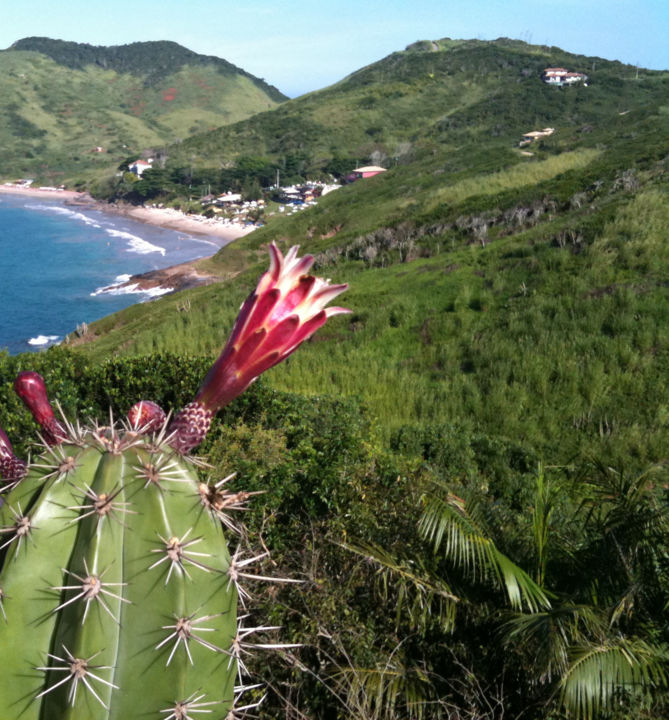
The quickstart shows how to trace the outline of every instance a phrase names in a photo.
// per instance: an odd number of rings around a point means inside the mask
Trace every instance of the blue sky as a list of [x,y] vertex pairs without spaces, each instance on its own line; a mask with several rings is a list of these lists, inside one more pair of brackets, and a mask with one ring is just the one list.
[[23,37],[37,35],[98,45],[115,45],[144,40],[173,40],[195,51],[221,57],[270,82],[291,97],[321,88],[419,39],[458,38],[494,39],[503,36],[522,39],[537,44],[555,45],[569,51],[608,58],[655,69],[669,69],[669,0],[517,0],[513,3],[491,0],[336,0],[312,2],[244,0],[70,0],[66,3],[52,0],[4,1],[0,18],[0,49]]

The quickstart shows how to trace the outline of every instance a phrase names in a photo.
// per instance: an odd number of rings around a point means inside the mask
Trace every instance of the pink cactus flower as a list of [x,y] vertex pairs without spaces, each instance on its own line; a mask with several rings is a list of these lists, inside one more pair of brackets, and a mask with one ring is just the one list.
[[46,388],[43,378],[39,373],[32,371],[23,371],[18,374],[14,383],[14,389],[30,411],[35,419],[41,427],[42,436],[48,445],[56,445],[67,439],[67,433],[64,427],[55,417],[54,412],[47,396]]
[[340,307],[324,307],[347,288],[346,284],[332,285],[326,280],[307,274],[315,260],[310,254],[299,259],[297,246],[292,247],[285,257],[273,242],[270,246],[270,267],[260,280],[255,291],[243,303],[229,339],[221,354],[208,373],[194,400],[177,415],[170,429],[175,433],[171,445],[182,452],[186,452],[200,443],[206,434],[214,414],[240,394],[264,372],[284,359],[293,352],[332,316],[351,311]]

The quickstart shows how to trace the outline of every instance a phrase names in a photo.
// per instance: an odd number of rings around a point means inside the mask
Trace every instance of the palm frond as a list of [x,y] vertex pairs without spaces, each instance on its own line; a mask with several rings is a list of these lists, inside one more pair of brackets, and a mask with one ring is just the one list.
[[445,581],[431,574],[419,558],[412,560],[396,558],[382,548],[370,543],[342,544],[343,547],[363,557],[376,566],[379,588],[384,599],[388,599],[391,591],[396,592],[397,624],[405,612],[412,628],[424,628],[429,617],[436,619],[445,631],[452,631],[455,621],[456,607],[459,600]]
[[577,644],[583,644],[585,637],[603,637],[606,631],[606,619],[591,606],[585,605],[567,604],[534,613],[514,615],[501,626],[504,645],[508,648],[518,649],[527,659],[528,664],[532,667],[532,676],[540,683],[550,682],[554,679],[562,676],[568,670],[570,659],[570,648]]
[[560,682],[560,694],[562,705],[578,720],[591,720],[610,708],[627,694],[645,695],[658,687],[667,685],[667,676],[665,668],[669,656],[665,648],[652,646],[640,640],[620,639],[596,645],[583,646],[574,650],[570,665]]
[[347,697],[347,707],[355,713],[355,717],[373,720],[393,719],[399,716],[404,716],[413,720],[423,720],[427,706],[434,702],[434,687],[428,673],[419,666],[408,667],[396,656],[391,656],[385,665],[371,668],[343,668],[336,674],[335,679],[339,685],[339,690]]
[[520,611],[524,607],[534,613],[540,608],[550,608],[550,602],[546,593],[526,572],[500,551],[481,525],[467,510],[465,501],[448,492],[445,500],[433,497],[426,500],[426,506],[419,523],[419,531],[423,538],[432,543],[436,552],[443,546],[444,555],[454,564],[475,580],[490,580],[503,588],[512,607]]
[[588,511],[586,521],[597,520],[602,531],[611,532],[620,527],[628,527],[632,519],[640,521],[644,526],[659,525],[666,531],[669,527],[669,515],[666,507],[659,507],[652,492],[659,474],[666,471],[662,465],[653,465],[637,475],[630,474],[624,467],[613,468],[598,460],[592,460],[579,478],[579,489],[585,495],[580,508]]

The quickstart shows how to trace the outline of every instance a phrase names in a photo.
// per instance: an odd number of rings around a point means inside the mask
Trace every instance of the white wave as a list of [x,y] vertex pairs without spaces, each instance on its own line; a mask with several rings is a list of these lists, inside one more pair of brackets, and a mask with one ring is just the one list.
[[164,295],[173,291],[173,288],[167,287],[168,288],[158,286],[156,287],[144,290],[140,290],[137,292],[141,292],[145,294],[150,298],[157,297]]
[[116,295],[139,294],[145,295],[149,298],[158,297],[173,291],[173,288],[156,287],[145,289],[140,288],[137,283],[129,284],[125,284],[130,278],[130,276],[119,276],[119,278],[126,278],[109,286],[99,288],[89,294],[93,297],[104,295]]
[[187,239],[190,241],[207,245],[212,246],[218,249],[220,248],[220,244],[203,238],[199,238],[194,236],[188,236],[183,239]]
[[165,248],[153,244],[145,240],[140,237],[124,231],[116,230],[107,228],[106,231],[110,236],[124,239],[128,241],[129,248],[128,252],[135,252],[139,254],[146,254],[156,252],[160,252],[164,257],[166,253]]
[[115,277],[115,284],[119,284],[128,282],[131,278],[131,274],[122,274]]
[[74,211],[59,205],[43,205],[39,204],[32,206],[36,209],[67,216],[73,219],[83,222],[87,225],[97,228],[101,227],[98,222],[82,213]]
[[38,346],[44,345],[48,344],[53,343],[59,339],[59,336],[55,335],[45,336],[47,335],[38,335],[37,337],[31,338],[27,341],[29,345]]

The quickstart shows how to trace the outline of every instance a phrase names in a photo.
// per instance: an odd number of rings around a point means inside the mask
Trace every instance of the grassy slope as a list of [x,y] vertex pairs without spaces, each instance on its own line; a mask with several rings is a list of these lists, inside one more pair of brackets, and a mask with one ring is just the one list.
[[[666,393],[669,353],[668,250],[663,231],[668,221],[666,147],[656,146],[649,157],[634,164],[619,148],[575,151],[566,162],[576,167],[536,185],[510,173],[511,185],[491,198],[501,211],[551,195],[558,209],[519,229],[502,225],[492,229],[484,248],[471,234],[446,221],[468,210],[476,216],[492,205],[486,178],[499,175],[479,176],[481,194],[464,196],[441,217],[443,231],[416,237],[409,262],[400,262],[402,249],[380,250],[373,262],[356,254],[355,233],[304,239],[304,230],[319,223],[307,214],[239,241],[216,259],[231,271],[247,268],[231,282],[186,293],[191,305],[184,311],[184,296],[168,297],[147,306],[136,306],[92,326],[104,336],[86,351],[99,359],[118,351],[131,354],[180,348],[196,353],[214,353],[231,327],[236,310],[263,266],[265,241],[285,237],[319,253],[320,272],[352,284],[344,303],[355,311],[352,317],[337,318],[290,361],[272,371],[268,382],[277,387],[317,394],[327,391],[360,397],[379,421],[386,438],[404,424],[453,422],[525,441],[556,462],[566,462],[574,453],[603,451],[656,460],[666,453],[669,428]],[[382,194],[383,183],[393,184],[390,175],[372,183],[358,183],[319,207],[325,217],[357,192]],[[595,192],[581,193],[595,179],[602,183]],[[641,147],[651,144],[652,131],[638,140]]]
[[[402,425],[452,422],[525,441],[556,462],[566,462],[575,453],[604,451],[649,460],[664,456],[669,428],[666,399],[669,323],[667,246],[662,232],[669,218],[666,199],[669,116],[665,111],[668,78],[658,73],[637,82],[608,75],[599,88],[548,89],[534,78],[535,104],[518,105],[519,82],[491,98],[497,120],[512,117],[524,128],[548,101],[554,103],[555,117],[541,109],[541,124],[557,127],[555,136],[531,147],[533,157],[522,156],[508,136],[478,130],[469,141],[457,127],[428,139],[413,162],[402,163],[385,174],[331,193],[311,210],[273,222],[223,250],[207,263],[229,278],[229,282],[134,307],[91,326],[100,339],[82,349],[94,358],[180,348],[195,353],[216,353],[232,324],[236,310],[266,263],[265,245],[273,239],[285,247],[296,242],[317,256],[318,273],[352,284],[344,300],[354,316],[336,318],[290,361],[270,372],[269,382],[278,387],[316,394],[325,391],[360,397],[372,411],[386,440]],[[477,67],[483,50],[477,44],[465,55],[467,67]],[[290,103],[271,114],[276,117],[295,106]],[[387,85],[372,85],[369,91],[384,92]],[[474,116],[485,121],[481,105]]]
[[[248,77],[241,74],[223,74],[213,65],[185,65],[147,85],[142,77],[92,65],[79,69],[68,68],[40,53],[32,51],[8,50],[0,52],[0,146],[7,149],[0,159],[0,176],[11,178],[36,174],[47,180],[72,181],[103,170],[109,172],[123,159],[148,147],[163,147],[169,143],[229,122],[234,122],[274,106],[276,102]],[[107,151],[98,155],[92,151],[98,145]]]

